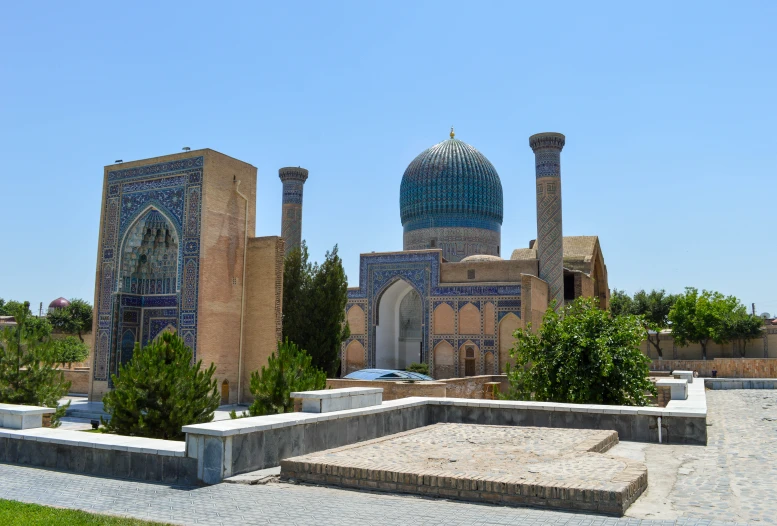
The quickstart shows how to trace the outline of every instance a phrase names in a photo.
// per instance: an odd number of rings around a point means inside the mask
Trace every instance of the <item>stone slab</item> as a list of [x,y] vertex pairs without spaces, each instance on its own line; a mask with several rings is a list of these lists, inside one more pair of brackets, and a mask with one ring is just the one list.
[[356,444],[281,460],[281,479],[353,488],[405,493],[508,505],[524,505],[590,511],[620,516],[647,487],[647,469],[643,463],[602,454],[618,442],[617,432],[586,429],[563,429],[457,424],[438,424]]
[[664,379],[656,380],[656,386],[666,386],[670,387],[671,400],[686,400],[688,397],[688,386],[689,382],[684,378],[668,378]]
[[677,379],[686,379],[689,384],[693,383],[694,374],[693,371],[679,370],[672,370],[672,376]]

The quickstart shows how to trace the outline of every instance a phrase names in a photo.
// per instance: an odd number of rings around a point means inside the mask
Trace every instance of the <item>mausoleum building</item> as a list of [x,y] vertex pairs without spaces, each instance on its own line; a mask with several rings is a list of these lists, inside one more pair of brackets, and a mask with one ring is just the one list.
[[601,307],[606,309],[609,299],[607,272],[597,236],[562,237],[560,157],[566,138],[557,132],[533,135],[529,142],[535,154],[535,177],[538,237],[528,248],[513,250],[509,259],[502,259],[503,191],[497,170],[480,151],[457,139],[451,129],[450,139],[426,149],[409,164],[400,183],[400,217],[404,232],[403,252],[361,254],[358,287],[349,288],[346,312],[351,336],[342,344],[342,373],[369,367],[403,369],[413,362],[428,363],[433,377],[442,378],[501,373],[507,363],[515,329],[531,324],[536,328],[552,300],[559,309],[566,301],[581,296],[598,298]]

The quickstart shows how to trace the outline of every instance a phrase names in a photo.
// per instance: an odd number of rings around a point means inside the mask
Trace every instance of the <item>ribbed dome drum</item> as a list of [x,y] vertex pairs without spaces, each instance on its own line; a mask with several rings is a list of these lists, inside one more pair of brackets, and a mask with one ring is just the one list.
[[495,169],[485,156],[471,146],[453,137],[424,151],[413,160],[405,171],[400,187],[400,213],[404,231],[404,250],[411,250],[433,248],[442,248],[444,257],[449,261],[458,261],[467,256],[475,254],[499,255],[500,234],[503,215],[503,197],[500,179]]

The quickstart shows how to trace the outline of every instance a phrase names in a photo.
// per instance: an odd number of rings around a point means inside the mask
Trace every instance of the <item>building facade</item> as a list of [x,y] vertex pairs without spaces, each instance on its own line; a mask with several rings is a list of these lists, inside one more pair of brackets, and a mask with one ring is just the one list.
[[[283,240],[279,237],[255,238],[256,167],[209,149],[105,166],[95,288],[94,347],[89,398],[97,401],[112,387],[112,377],[132,356],[136,342],[144,347],[163,331],[177,332],[205,365],[215,364],[223,401],[232,403],[244,400],[248,393],[249,364],[265,362],[280,337],[281,317]],[[272,305],[272,310],[262,311],[263,305]]]
[[560,304],[581,296],[596,297],[605,309],[609,300],[606,268],[597,236],[563,237],[561,227],[560,155],[565,136],[553,133],[535,135],[529,140],[536,157],[536,184],[542,185],[543,195],[537,194],[538,242],[532,241],[529,248],[514,250],[509,260],[500,258],[503,205],[502,185],[496,170],[483,154],[455,137],[452,130],[450,139],[429,148],[414,159],[405,171],[400,187],[400,215],[404,232],[404,250],[400,252],[361,254],[359,286],[349,289],[346,314],[351,336],[341,345],[342,374],[365,368],[403,369],[413,362],[427,363],[435,379],[502,373],[514,341],[513,332],[530,324],[537,327],[553,298]]

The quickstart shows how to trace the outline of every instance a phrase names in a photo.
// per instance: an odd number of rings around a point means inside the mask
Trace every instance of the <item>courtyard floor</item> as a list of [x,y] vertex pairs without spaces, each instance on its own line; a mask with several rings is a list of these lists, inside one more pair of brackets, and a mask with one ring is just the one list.
[[621,519],[599,515],[496,506],[282,483],[259,485],[222,484],[205,487],[188,488],[122,480],[106,479],[4,464],[0,464],[0,498],[173,523],[200,524],[352,524],[487,525],[508,524],[531,525],[547,524],[576,526],[597,525],[664,525],[777,524],[777,390],[738,390],[734,391],[707,391],[709,435],[708,446],[677,446],[623,442],[608,452],[647,463],[649,476],[648,489]]

